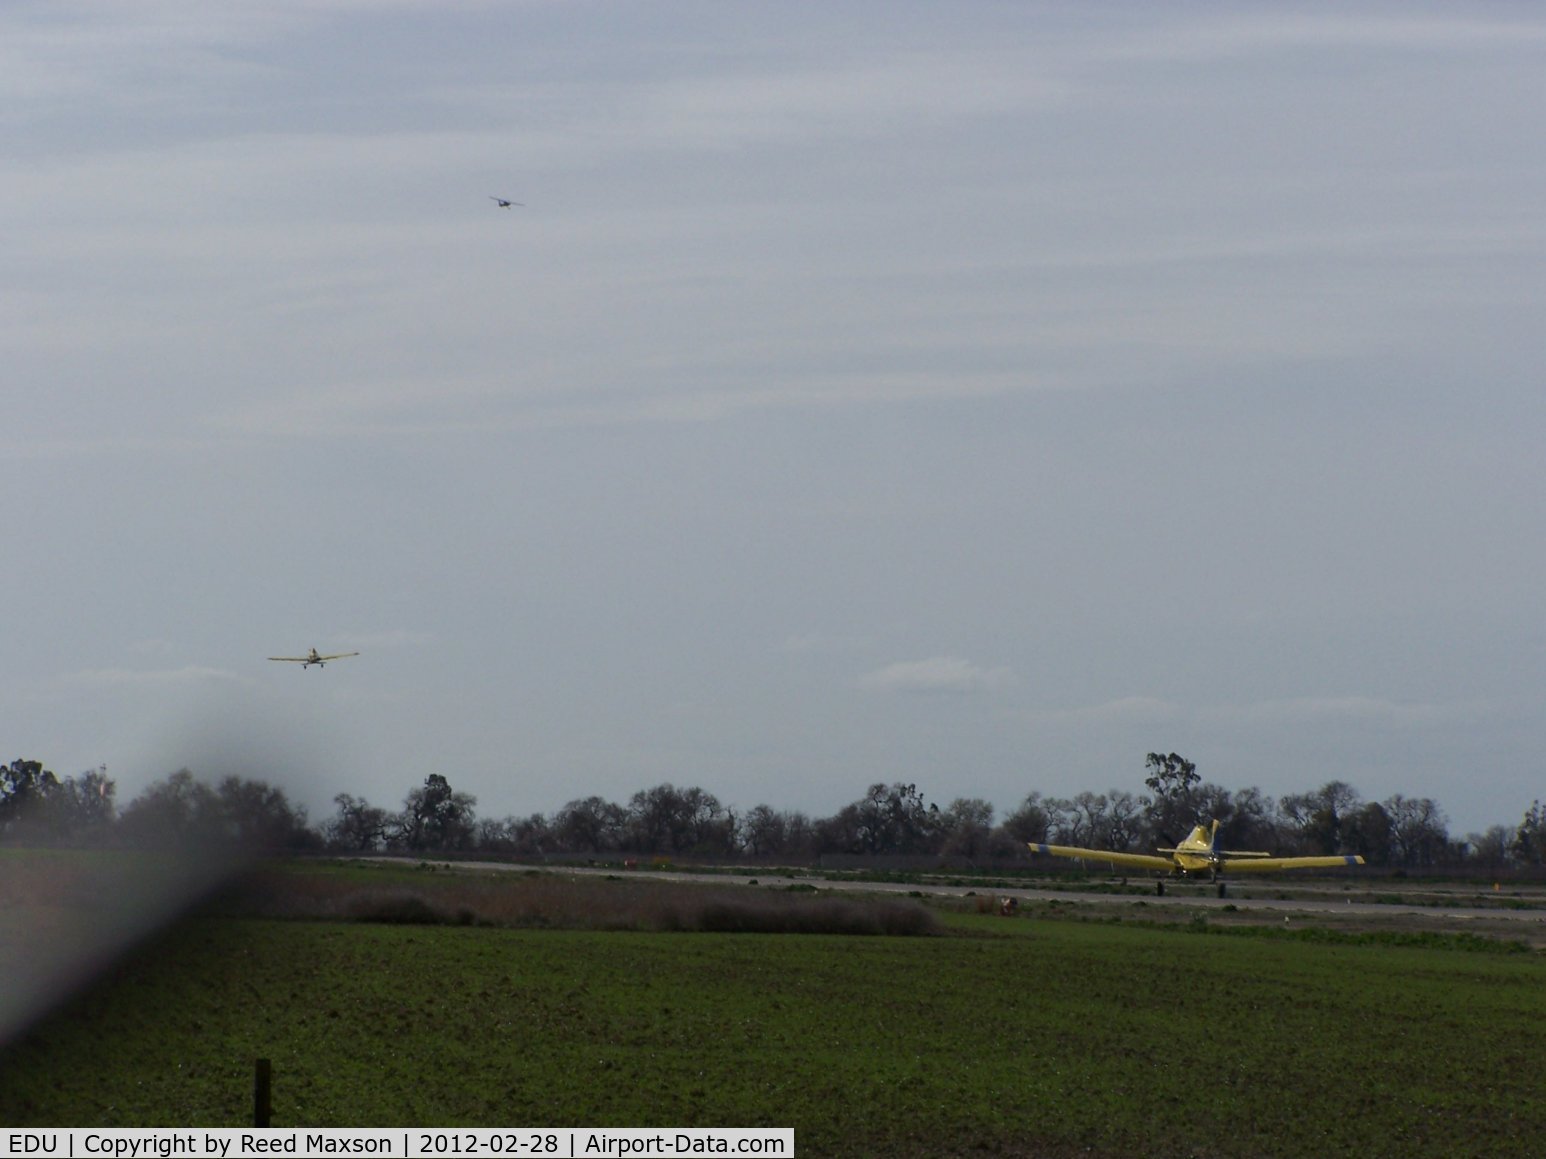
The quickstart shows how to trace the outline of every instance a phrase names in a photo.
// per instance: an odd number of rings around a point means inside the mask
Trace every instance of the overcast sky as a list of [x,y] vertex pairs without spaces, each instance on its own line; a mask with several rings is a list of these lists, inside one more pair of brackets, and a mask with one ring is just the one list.
[[[321,821],[340,791],[392,808],[432,771],[478,797],[480,816],[549,812],[592,793],[617,801],[663,781],[704,787],[726,804],[830,813],[878,781],[912,780],[930,801],[982,796],[1007,813],[1030,792],[1141,791],[1147,751],[1180,751],[1212,782],[1282,796],[1343,779],[1372,801],[1398,793],[1437,799],[1457,836],[1517,819],[1546,789],[1546,390],[1546,13],[1536,4],[698,3],[23,0],[0,6],[0,609],[0,759],[37,758],[63,776],[105,764],[124,801],[183,765],[210,779],[234,769],[281,783]],[[312,647],[363,652],[320,671],[265,660]]]

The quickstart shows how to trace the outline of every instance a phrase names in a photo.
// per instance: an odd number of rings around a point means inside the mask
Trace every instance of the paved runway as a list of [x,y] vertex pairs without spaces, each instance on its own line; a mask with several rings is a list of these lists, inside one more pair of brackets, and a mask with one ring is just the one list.
[[[1140,906],[1158,911],[1185,908],[1275,921],[1279,915],[1292,922],[1295,913],[1340,922],[1355,918],[1366,924],[1405,918],[1424,928],[1469,929],[1481,933],[1480,926],[1519,924],[1519,935],[1546,942],[1546,891],[1534,889],[1514,906],[1478,904],[1477,888],[1402,885],[1403,898],[1385,878],[1365,883],[1356,877],[1338,878],[1334,883],[1284,876],[1237,878],[1228,882],[1228,896],[1220,899],[1210,883],[1169,883],[1163,898],[1140,878],[1129,878],[1127,892],[963,885],[959,883],[903,883],[799,877],[764,872],[708,873],[599,866],[595,867],[555,867],[544,871],[558,875],[627,877],[730,886],[755,885],[772,890],[798,886],[851,893],[923,894],[959,897],[970,894],[1015,898],[1020,902],[1057,902],[1066,904]],[[461,868],[530,871],[534,866],[489,862],[460,862]],[[1375,892],[1387,900],[1372,900]]]

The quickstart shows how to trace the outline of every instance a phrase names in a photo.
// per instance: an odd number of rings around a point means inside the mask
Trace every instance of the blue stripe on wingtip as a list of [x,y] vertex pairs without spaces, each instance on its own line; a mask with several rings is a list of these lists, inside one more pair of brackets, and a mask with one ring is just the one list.
[[1048,853],[1049,846],[1045,844],[1032,844],[1033,851],[1034,850],[1041,853]]
[[1355,866],[1359,864],[1357,855],[1347,855],[1344,859],[1346,864],[1350,866]]

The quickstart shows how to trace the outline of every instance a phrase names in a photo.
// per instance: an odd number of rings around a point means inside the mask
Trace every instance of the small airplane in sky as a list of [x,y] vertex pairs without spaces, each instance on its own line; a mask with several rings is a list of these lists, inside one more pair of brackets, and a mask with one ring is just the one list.
[[275,656],[267,658],[272,661],[297,662],[302,664],[303,670],[313,665],[323,667],[327,661],[360,655],[360,652],[352,652],[324,655],[319,654],[316,648],[312,648],[307,656],[299,657],[291,657]]
[[[1226,850],[1217,846],[1218,820],[1213,820],[1211,828],[1198,824],[1186,839],[1173,848],[1160,848],[1152,855],[1045,844],[1028,843],[1032,852],[1058,857],[1102,861],[1118,866],[1153,870],[1179,877],[1205,873],[1218,885],[1218,896],[1225,897],[1225,884],[1222,878],[1227,866],[1231,873],[1273,872],[1292,869],[1357,866],[1365,863],[1361,855],[1275,857],[1265,852]],[[1164,895],[1164,880],[1163,876],[1156,881],[1158,895]]]
[[524,207],[524,203],[514,202],[512,200],[500,198],[489,194],[491,199],[496,201],[498,207],[503,208],[509,208],[512,206],[517,206]]

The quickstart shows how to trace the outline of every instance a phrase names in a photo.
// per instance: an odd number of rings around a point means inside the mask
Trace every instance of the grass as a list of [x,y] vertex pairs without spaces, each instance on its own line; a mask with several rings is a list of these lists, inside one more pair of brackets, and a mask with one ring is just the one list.
[[[272,1059],[276,1126],[793,1126],[801,1155],[1179,1155],[1218,1156],[1535,1154],[1546,1131],[1546,966],[1537,955],[1460,953],[1449,946],[1196,935],[1189,924],[1172,927],[941,912],[944,937],[503,927],[478,923],[432,925],[268,917],[202,917],[168,934],[0,1056],[0,1121],[10,1125],[241,1125],[249,1112],[252,1059]],[[451,875],[339,875],[354,887],[404,890],[421,881],[423,904],[453,913],[478,901]],[[605,912],[604,896],[636,883],[600,882],[569,902],[592,917]]]

